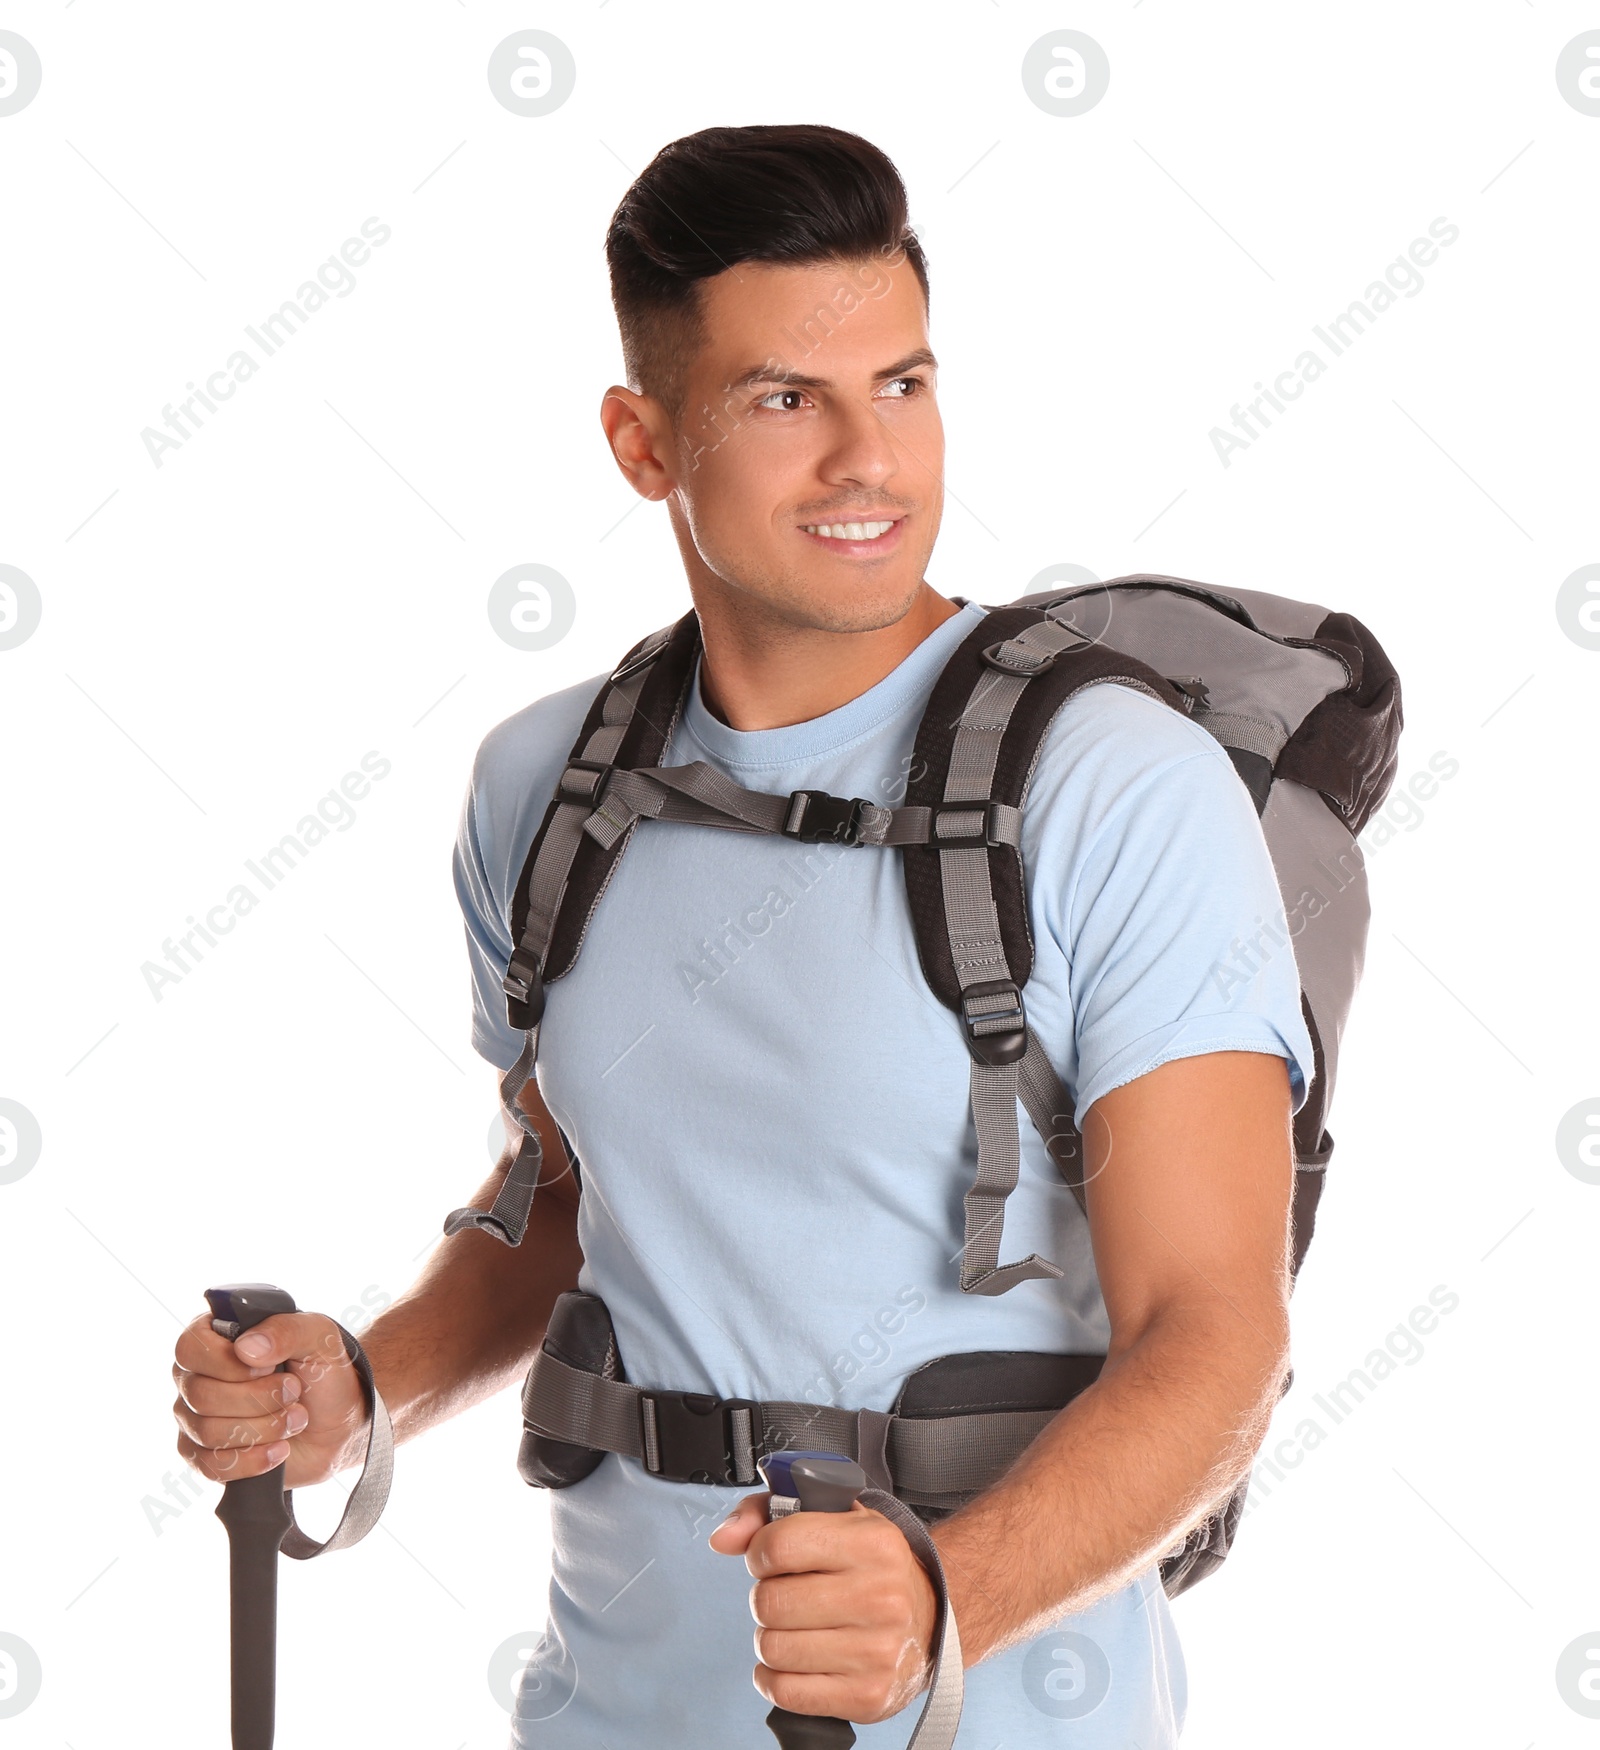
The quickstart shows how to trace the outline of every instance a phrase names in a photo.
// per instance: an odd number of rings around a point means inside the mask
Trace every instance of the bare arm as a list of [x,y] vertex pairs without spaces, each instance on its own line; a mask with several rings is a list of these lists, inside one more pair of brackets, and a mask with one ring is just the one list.
[[[515,1249],[473,1229],[441,1240],[414,1284],[370,1328],[362,1340],[399,1441],[407,1440],[502,1389],[526,1368],[542,1340],[556,1297],[576,1283],[581,1260],[576,1225],[578,1194],[555,1123],[531,1083],[521,1096],[543,1142],[543,1169],[523,1242]],[[285,1484],[303,1487],[363,1463],[368,1419],[361,1390],[332,1321],[317,1313],[275,1314],[241,1341],[261,1343],[261,1352],[248,1356],[211,1330],[208,1313],[195,1318],[179,1337],[173,1370],[179,1454],[204,1475],[222,1481],[258,1473],[286,1460]],[[510,1161],[509,1147],[474,1201],[487,1208],[502,1183]],[[284,1375],[272,1371],[280,1360],[291,1366]]]
[[1288,1235],[1293,1176],[1287,1068],[1282,1058],[1254,1052],[1224,1052],[1173,1061],[1105,1096],[1087,1116],[1088,1212],[1096,1266],[1111,1325],[1108,1361],[1098,1380],[1051,1423],[1004,1479],[936,1530],[968,1664],[1032,1635],[1063,1612],[1081,1610],[1143,1571],[1228,1494],[1245,1473],[1268,1424],[1288,1362]]
[[[1149,1567],[1234,1487],[1263,1436],[1287,1363],[1288,1240],[1292,1171],[1288,1076],[1281,1057],[1233,1050],[1176,1060],[1106,1095],[1087,1115],[1088,1215],[1097,1269],[1111,1324],[1108,1360],[1096,1382],[1053,1420],[1000,1482],[934,1529],[968,1666],[1112,1592]],[[751,1603],[758,1622],[756,1686],[768,1699],[795,1710],[873,1722],[893,1715],[924,1687],[936,1612],[932,1587],[899,1531],[882,1516],[858,1507],[850,1514],[796,1514],[767,1525],[764,1496],[751,1496],[710,1538],[714,1550],[744,1557],[756,1580]]]

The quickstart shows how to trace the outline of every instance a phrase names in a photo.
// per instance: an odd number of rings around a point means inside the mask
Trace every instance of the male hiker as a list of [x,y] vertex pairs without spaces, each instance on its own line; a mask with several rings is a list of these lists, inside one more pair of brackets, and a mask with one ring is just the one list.
[[[1001,1480],[934,1528],[968,1670],[961,1746],[1156,1750],[1177,1740],[1186,1676],[1156,1564],[1245,1474],[1286,1372],[1291,1121],[1312,1070],[1293,953],[1266,949],[1253,977],[1237,974],[1240,940],[1288,942],[1278,890],[1252,802],[1221,747],[1195,722],[1129,686],[1100,683],[1069,699],[1049,729],[1028,790],[1023,845],[1034,959],[1027,1014],[1074,1099],[1087,1146],[1087,1223],[1033,1134],[1005,1218],[1006,1255],[1040,1252],[1064,1271],[993,1296],[960,1291],[963,1199],[975,1170],[966,1041],[922,978],[897,857],[684,824],[645,823],[597,904],[575,970],[549,985],[537,1085],[521,1097],[544,1137],[544,1179],[519,1249],[467,1230],[439,1244],[415,1285],[372,1325],[364,1344],[402,1442],[514,1383],[537,1353],[556,1295],[580,1283],[608,1307],[627,1380],[662,1389],[887,1411],[907,1374],[942,1355],[1003,1351],[1105,1353],[1107,1365]],[[751,789],[899,801],[929,689],[979,617],[924,581],[942,510],[943,446],[922,259],[893,165],[869,143],[827,127],[713,128],[666,147],[623,198],[606,240],[628,383],[606,391],[600,416],[617,465],[640,496],[666,506],[702,631],[704,654],[666,762],[704,761]],[[903,1745],[927,1678],[935,1593],[899,1529],[867,1508],[767,1522],[759,1493],[669,1480],[614,1452],[582,1481],[550,1495],[555,1548],[548,1631],[523,1678],[514,1742],[556,1747],[758,1746],[768,1704],[860,1722],[863,1745]],[[177,1344],[179,1453],[221,1481],[287,1462],[286,1483],[301,1488],[360,1462],[366,1416],[349,1365],[314,1368],[329,1321],[308,1312],[271,1318],[235,1347],[197,1318]],[[475,987],[474,1046],[502,1070],[519,1054],[501,990],[522,863],[602,676],[537,701],[488,733],[473,770],[454,861]],[[1023,449],[1073,408],[1044,347],[1013,334],[1006,424],[967,441]],[[1009,574],[956,579],[974,602],[1016,593]],[[525,1543],[464,1515],[463,1536],[497,1536],[520,1563]]]

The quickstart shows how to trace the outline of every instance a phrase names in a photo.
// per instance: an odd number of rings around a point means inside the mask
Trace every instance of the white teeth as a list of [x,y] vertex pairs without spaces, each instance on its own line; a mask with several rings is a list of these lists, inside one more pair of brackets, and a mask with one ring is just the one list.
[[805,525],[806,532],[826,538],[842,540],[860,541],[876,539],[893,527],[893,520],[826,525]]

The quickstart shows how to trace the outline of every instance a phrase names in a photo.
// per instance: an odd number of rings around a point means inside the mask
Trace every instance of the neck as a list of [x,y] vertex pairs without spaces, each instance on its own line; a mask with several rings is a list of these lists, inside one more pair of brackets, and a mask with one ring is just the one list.
[[923,581],[905,614],[891,625],[864,631],[831,631],[768,619],[757,621],[720,598],[719,592],[693,591],[704,645],[700,682],[702,699],[711,713],[739,732],[790,726],[825,715],[863,694],[889,674],[938,626],[961,609]]

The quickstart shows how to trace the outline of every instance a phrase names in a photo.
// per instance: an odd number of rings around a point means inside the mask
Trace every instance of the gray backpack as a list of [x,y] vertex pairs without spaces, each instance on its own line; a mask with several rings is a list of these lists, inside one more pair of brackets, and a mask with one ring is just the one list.
[[[1288,598],[1143,574],[1045,593],[992,609],[949,659],[923,713],[905,798],[896,808],[811,790],[779,795],[746,790],[703,761],[669,768],[660,764],[693,676],[700,632],[694,612],[636,645],[598,691],[526,858],[512,907],[513,952],[504,981],[511,1024],[526,1034],[522,1055],[501,1081],[501,1098],[522,1140],[490,1211],[454,1210],[445,1233],[476,1227],[516,1246],[524,1233],[539,1169],[540,1142],[517,1097],[534,1071],[545,986],[571,970],[619,858],[640,821],[673,821],[900,852],[921,968],[967,1040],[979,1166],[966,1198],[960,1289],[985,1296],[1062,1271],[1040,1255],[1000,1262],[1004,1207],[1020,1171],[1019,1102],[1082,1206],[1083,1156],[1069,1095],[1028,1024],[1024,995],[1033,960],[1019,842],[1029,782],[1049,724],[1082,687],[1110,682],[1136,687],[1200,723],[1221,743],[1256,806],[1282,892],[1314,1055],[1314,1084],[1294,1123],[1293,1269],[1305,1258],[1333,1144],[1326,1126],[1344,1025],[1359,977],[1370,911],[1358,835],[1391,786],[1402,719],[1398,676],[1374,638],[1354,617]],[[603,1307],[592,1295],[563,1295],[525,1389],[522,1475],[541,1486],[570,1487],[612,1451],[631,1455],[657,1474],[689,1481],[751,1483],[761,1453],[799,1444],[846,1452],[927,1520],[949,1511],[997,1478],[1065,1401],[1092,1381],[1103,1358],[988,1353],[942,1358],[909,1376],[891,1413],[721,1399],[629,1384]],[[1243,1485],[1161,1563],[1170,1596],[1214,1569],[1225,1556],[1244,1501]],[[1285,944],[1266,930],[1239,949],[1238,978]]]

